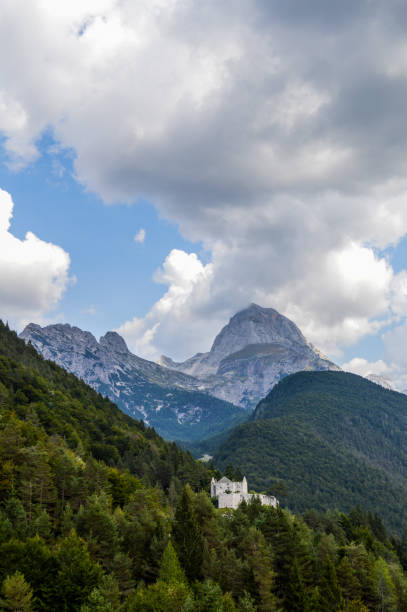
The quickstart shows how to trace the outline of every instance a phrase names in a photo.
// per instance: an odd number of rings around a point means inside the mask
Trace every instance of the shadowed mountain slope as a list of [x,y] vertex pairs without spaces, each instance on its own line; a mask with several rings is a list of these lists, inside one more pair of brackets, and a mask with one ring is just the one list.
[[399,527],[407,518],[407,396],[385,389],[359,376],[342,372],[300,372],[283,379],[255,409],[251,422],[234,429],[215,455],[215,461],[220,467],[230,463],[242,470],[255,488],[264,489],[280,480],[284,481],[288,492],[286,500],[287,505],[294,510],[337,508],[346,511],[358,504],[371,511],[380,513],[389,525]]
[[19,337],[30,342],[42,356],[53,361],[79,377],[96,390],[116,403],[123,411],[153,427],[167,439],[175,439],[196,440],[224,430],[244,420],[245,414],[242,409],[201,391],[201,382],[182,373],[172,371],[132,354],[128,349],[124,340],[116,332],[109,332],[98,342],[91,333],[72,326],[59,324],[42,327],[30,323]]

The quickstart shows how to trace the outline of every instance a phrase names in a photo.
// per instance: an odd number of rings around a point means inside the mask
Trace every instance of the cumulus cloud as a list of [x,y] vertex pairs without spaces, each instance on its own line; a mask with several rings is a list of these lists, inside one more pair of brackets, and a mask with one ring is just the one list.
[[169,255],[159,277],[169,288],[145,319],[123,325],[146,356],[176,343],[178,354],[188,352],[193,339],[175,331],[180,320],[195,332],[195,348],[203,351],[219,323],[251,301],[275,307],[294,319],[314,343],[333,354],[337,349],[381,328],[384,321],[407,314],[407,282],[403,274],[395,275],[384,249],[396,245],[407,232],[407,123],[406,119],[407,71],[405,32],[407,9],[399,1],[362,0],[328,4],[322,0],[274,0],[207,2],[153,0],[146,2],[85,0],[71,3],[4,0],[0,9],[0,63],[2,78],[0,97],[0,125],[11,164],[30,163],[38,154],[35,143],[45,128],[51,127],[59,144],[74,150],[76,178],[110,203],[150,199],[165,217],[176,222],[187,239],[202,242],[212,261],[205,265],[188,255]]
[[210,297],[213,268],[212,264],[203,265],[195,253],[188,253],[174,248],[169,254],[160,269],[156,272],[155,277],[156,282],[164,284],[169,287],[161,299],[156,302],[145,318],[136,318],[123,324],[117,331],[124,336],[129,345],[136,353],[151,359],[159,358],[160,352],[169,353],[175,358],[183,359],[188,352],[195,352],[197,341],[205,350],[209,348],[216,325],[221,323],[216,317],[205,320],[204,312],[211,301]]
[[144,243],[146,235],[146,231],[144,228],[140,228],[140,229],[134,237],[134,242],[142,244]]
[[357,357],[345,363],[341,366],[343,370],[357,374],[364,377],[370,374],[383,375],[387,375],[390,373],[390,369],[389,365],[382,360],[378,360],[375,362],[370,362],[363,358],[359,358]]
[[20,240],[10,232],[10,222],[13,210],[13,202],[9,193],[0,189],[0,315],[3,320],[8,320],[17,325],[33,320],[38,321],[52,309],[56,307],[69,281],[69,273],[70,260],[69,256],[63,249],[56,245],[42,241],[31,232],[27,232],[24,240]]

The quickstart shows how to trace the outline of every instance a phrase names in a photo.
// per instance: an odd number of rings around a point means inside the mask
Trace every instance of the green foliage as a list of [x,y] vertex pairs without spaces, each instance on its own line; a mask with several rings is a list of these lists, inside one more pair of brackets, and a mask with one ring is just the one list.
[[186,584],[186,579],[185,574],[181,567],[174,548],[170,540],[164,550],[162,562],[159,574],[159,580],[168,584],[177,583]]
[[[206,492],[213,466],[208,470],[174,444],[166,443],[153,431],[119,413],[113,405],[53,364],[42,360],[0,324],[0,385],[0,559],[1,609],[44,611],[52,610],[90,612],[231,612],[278,611],[328,612],[405,611],[407,607],[407,535],[389,538],[382,522],[375,512],[355,508],[347,515],[335,510],[322,514],[313,509],[297,517],[286,510],[262,506],[258,500],[229,511],[215,509]],[[269,486],[282,485],[277,476]],[[230,474],[237,475],[237,468],[229,467]]]
[[[24,493],[27,507],[33,502],[59,501],[64,506],[67,497],[77,490],[85,459],[90,455],[113,468],[107,473],[114,503],[123,504],[140,485],[140,480],[149,485],[158,484],[167,491],[173,477],[198,489],[209,484],[209,475],[203,463],[194,461],[190,454],[182,451],[173,443],[166,443],[152,429],[124,414],[112,402],[90,388],[85,383],[52,362],[44,360],[31,345],[27,345],[0,321],[0,409],[4,414],[0,431],[0,500],[16,491],[15,474],[20,469],[20,486]],[[62,439],[52,458],[53,466],[49,461],[49,449],[44,447],[45,434]],[[57,481],[52,482],[51,469],[57,472]],[[65,450],[61,449],[63,439]]]
[[192,501],[192,492],[188,484],[184,489],[176,510],[173,530],[174,542],[178,555],[179,559],[187,577],[191,581],[198,579],[201,573],[203,543],[194,512]]
[[252,421],[234,429],[215,454],[214,463],[223,470],[231,463],[242,471],[256,490],[271,492],[296,513],[312,508],[323,511],[329,508],[338,508],[346,512],[358,505],[374,513],[379,513],[387,527],[398,534],[407,521],[407,507],[404,501],[407,495],[407,396],[381,387],[356,375],[342,372],[299,372],[281,380],[257,406]]
[[23,574],[17,571],[13,575],[5,577],[2,587],[2,592],[4,599],[0,601],[1,608],[5,610],[12,610],[18,612],[28,612],[32,610],[32,596],[33,598],[32,590],[25,580]]

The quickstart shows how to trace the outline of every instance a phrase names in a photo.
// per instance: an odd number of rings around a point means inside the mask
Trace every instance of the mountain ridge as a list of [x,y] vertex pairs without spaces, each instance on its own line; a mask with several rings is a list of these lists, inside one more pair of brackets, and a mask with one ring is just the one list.
[[244,411],[238,407],[202,392],[198,381],[182,373],[169,371],[156,364],[132,354],[128,349],[124,339],[115,332],[107,332],[99,341],[89,332],[68,324],[56,324],[43,327],[36,324],[29,324],[19,336],[27,342],[30,342],[44,358],[53,360],[59,365],[78,376],[93,388],[117,403],[122,410],[136,418],[142,418],[147,424],[155,427],[160,434],[169,439],[198,439],[227,428],[242,421],[245,415]]
[[257,406],[249,422],[234,428],[226,440],[221,440],[220,448],[214,453],[214,462],[221,468],[230,463],[244,472],[257,489],[266,489],[275,479],[284,481],[288,489],[287,504],[295,512],[316,508],[320,510],[338,508],[342,511],[349,511],[352,506],[359,505],[373,512],[380,511],[387,524],[397,528],[407,520],[407,513],[403,501],[407,495],[407,398],[404,394],[384,388],[358,375],[345,372],[299,372],[282,379]]
[[254,408],[258,401],[267,394],[274,385],[283,377],[294,372],[307,369],[322,370],[328,369],[341,370],[338,366],[332,362],[310,343],[306,339],[295,323],[272,308],[266,308],[251,302],[250,306],[237,312],[222,329],[216,337],[208,353],[198,353],[182,363],[175,362],[169,357],[161,356],[159,363],[166,367],[198,378],[205,386],[207,392],[249,409]]
[[316,350],[305,338],[297,326],[274,309],[252,304],[234,315],[214,339],[210,352],[197,354],[180,365],[164,357],[161,364],[149,361],[131,353],[124,340],[117,332],[109,331],[97,341],[93,334],[68,324],[55,324],[42,327],[33,323],[29,324],[19,336],[30,343],[46,358],[53,360],[117,403],[125,412],[152,425],[166,438],[192,441],[205,438],[231,428],[244,419],[245,411],[250,411],[282,377],[293,372],[306,369],[340,369]]

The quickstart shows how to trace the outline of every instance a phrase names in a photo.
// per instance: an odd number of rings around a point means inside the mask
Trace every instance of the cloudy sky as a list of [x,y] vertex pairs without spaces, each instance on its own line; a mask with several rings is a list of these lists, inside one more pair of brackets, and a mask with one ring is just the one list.
[[358,373],[374,372],[391,376],[401,388],[407,387],[407,150],[407,4],[401,0],[256,0],[1,0],[0,9],[0,315],[19,330],[28,322],[70,322],[99,335],[110,329],[119,329],[135,352],[150,359],[166,353],[178,360],[209,348],[215,334],[234,312],[252,302],[274,307],[294,320],[317,347]]

